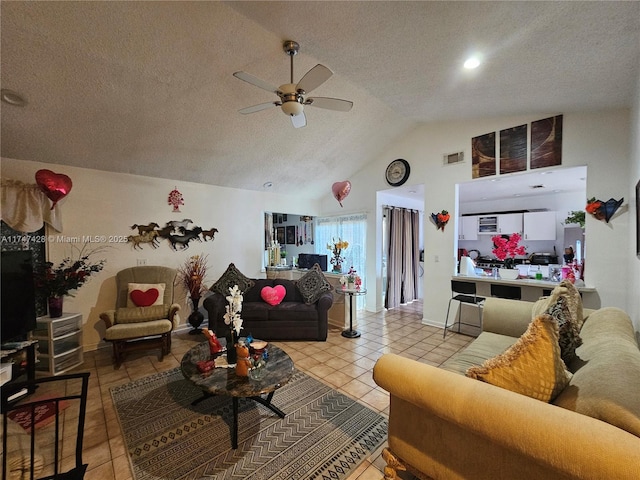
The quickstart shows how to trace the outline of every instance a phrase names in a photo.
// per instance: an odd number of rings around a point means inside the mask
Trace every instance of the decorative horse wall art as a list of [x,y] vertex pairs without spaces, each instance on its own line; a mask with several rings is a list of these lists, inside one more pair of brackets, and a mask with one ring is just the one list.
[[138,229],[138,233],[139,235],[143,235],[145,233],[153,231],[160,226],[156,222],[152,222],[147,225],[142,225],[134,224],[131,228],[132,230],[137,228]]
[[182,245],[181,250],[188,249],[190,241],[196,239],[200,241],[199,235],[202,231],[201,227],[195,227],[191,230],[187,230],[184,235],[169,235],[168,239],[173,249],[177,251],[176,245],[178,244]]
[[157,239],[158,235],[156,231],[150,231],[137,235],[130,235],[126,238],[129,243],[133,243],[133,248],[142,250],[141,244],[147,243],[151,245],[154,249],[158,247]]
[[218,231],[216,228],[212,228],[209,230],[203,230],[202,233],[202,237],[204,241],[207,241],[207,237],[211,238],[212,242],[214,239],[215,233],[219,232]]
[[[181,221],[173,221],[167,222],[166,227],[160,228],[158,224],[154,222],[144,225],[134,224],[130,229],[138,229],[138,235],[131,235],[127,236],[127,241],[132,244],[134,250],[142,250],[144,244],[150,244],[152,248],[156,248],[160,245],[159,238],[167,239],[174,251],[187,249],[190,241],[197,240],[200,242],[205,241],[209,238],[213,241],[218,230],[214,228],[204,231],[199,226],[195,226],[191,229],[185,228],[188,224],[193,223],[191,219],[185,219]],[[176,247],[180,245],[179,249]]]
[[166,227],[171,226],[173,230],[174,231],[178,233],[180,232],[180,228],[182,228],[186,230],[189,224],[194,222],[190,219],[184,219],[181,221],[175,221],[177,220],[170,221],[166,223]]

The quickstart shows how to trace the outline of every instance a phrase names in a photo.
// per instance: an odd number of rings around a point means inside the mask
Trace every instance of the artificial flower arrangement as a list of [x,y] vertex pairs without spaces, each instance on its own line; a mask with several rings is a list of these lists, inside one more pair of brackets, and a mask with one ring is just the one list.
[[343,289],[350,288],[354,288],[360,290],[362,282],[360,276],[357,275],[357,271],[351,266],[349,271],[347,274],[340,277],[339,281],[341,284]]
[[66,295],[73,296],[71,292],[77,290],[89,280],[91,276],[103,270],[106,260],[104,259],[94,262],[90,261],[91,256],[100,252],[102,248],[96,248],[85,253],[86,244],[82,249],[79,249],[77,259],[70,257],[64,259],[56,266],[51,262],[45,262],[41,267],[36,269],[34,273],[35,286],[44,294],[49,298],[58,297],[62,297]]
[[341,266],[345,259],[341,255],[342,251],[349,247],[349,242],[342,240],[339,237],[337,242],[334,238],[332,244],[327,244],[327,249],[332,251],[332,257],[330,263],[334,266],[333,271],[337,272],[341,272]]
[[242,310],[243,296],[239,289],[238,285],[229,288],[230,295],[226,297],[228,304],[226,307],[226,312],[223,317],[226,325],[229,325],[231,331],[235,331],[237,337],[239,336],[243,321],[240,315]]
[[525,255],[526,251],[525,247],[519,244],[521,237],[519,233],[514,233],[510,236],[497,235],[492,237],[492,240],[495,247],[492,251],[496,258],[504,261],[504,268],[510,269],[514,268],[514,257],[517,255]]
[[444,231],[444,228],[447,224],[450,219],[450,215],[448,211],[446,210],[442,210],[441,212],[436,214],[432,213],[431,216],[432,220],[435,224],[437,228],[438,229],[442,229],[440,230]]
[[182,266],[178,268],[178,272],[183,285],[193,300],[198,299],[207,291],[204,281],[208,267],[207,263],[208,259],[208,255],[196,255],[188,258]]

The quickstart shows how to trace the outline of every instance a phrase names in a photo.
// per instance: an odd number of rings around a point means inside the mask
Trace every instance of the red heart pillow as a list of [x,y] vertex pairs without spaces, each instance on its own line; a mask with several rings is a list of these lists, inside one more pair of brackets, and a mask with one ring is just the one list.
[[153,305],[156,301],[158,299],[159,293],[158,289],[154,288],[151,288],[145,291],[137,289],[131,291],[130,295],[131,299],[136,306],[141,307],[145,307]]
[[273,306],[280,304],[284,298],[286,294],[286,290],[284,286],[280,285],[277,285],[274,287],[265,286],[261,291],[261,298],[267,303]]

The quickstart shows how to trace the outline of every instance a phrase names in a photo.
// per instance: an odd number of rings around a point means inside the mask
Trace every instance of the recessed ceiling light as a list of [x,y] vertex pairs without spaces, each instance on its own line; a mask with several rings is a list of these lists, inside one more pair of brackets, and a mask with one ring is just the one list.
[[21,107],[26,105],[27,101],[18,93],[14,91],[7,89],[1,89],[0,93],[0,97],[2,101],[8,104]]
[[467,59],[464,63],[464,68],[469,69],[473,69],[477,68],[480,64],[480,59],[476,56],[472,56]]

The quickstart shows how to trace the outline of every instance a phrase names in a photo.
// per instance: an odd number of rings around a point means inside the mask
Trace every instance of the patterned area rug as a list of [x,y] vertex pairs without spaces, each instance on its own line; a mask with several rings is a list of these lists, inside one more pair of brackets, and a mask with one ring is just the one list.
[[240,480],[345,479],[387,439],[387,421],[383,416],[301,372],[296,372],[291,381],[274,393],[273,404],[288,414],[282,420],[265,407],[247,399],[240,399],[239,407],[238,450],[231,449],[230,430],[232,423],[232,403],[230,397],[211,397],[192,407],[190,402],[202,396],[202,391],[185,380],[179,368],[111,389],[112,394],[136,480],[168,479],[236,479]]

